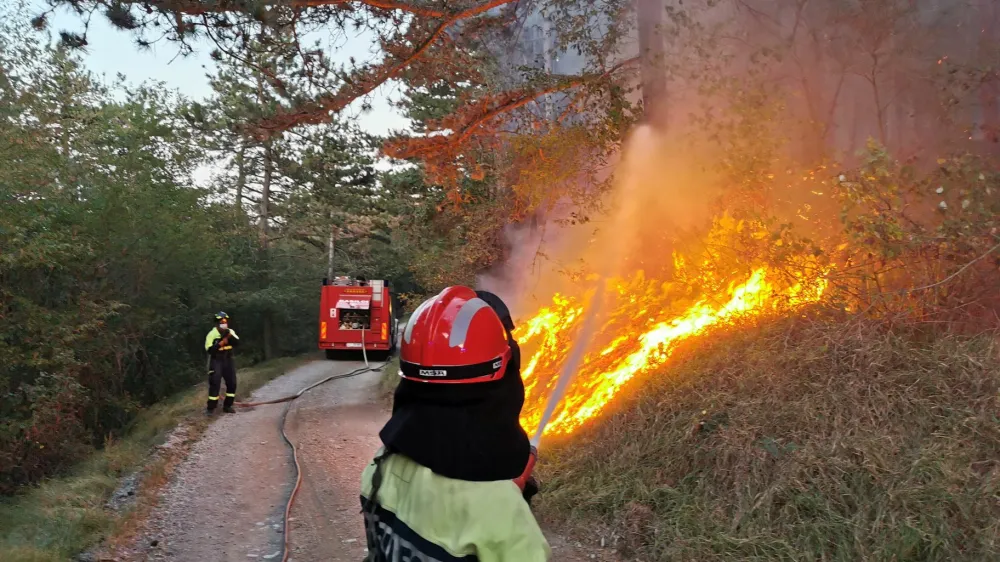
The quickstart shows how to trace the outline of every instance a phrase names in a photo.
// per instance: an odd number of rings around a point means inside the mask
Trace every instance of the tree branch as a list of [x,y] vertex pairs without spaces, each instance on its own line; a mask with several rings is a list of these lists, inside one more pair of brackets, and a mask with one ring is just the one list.
[[326,249],[326,242],[316,240],[307,234],[303,233],[295,233],[291,236],[296,240],[303,242],[320,249]]
[[[115,3],[141,6],[167,12],[198,16],[207,14],[236,13],[248,13],[246,2],[238,0],[224,0],[213,2],[206,2],[202,0],[123,0],[119,1],[99,0],[98,4],[106,6]],[[262,4],[266,6],[300,8],[331,7],[355,3],[386,10],[397,10],[420,16],[438,18],[447,16],[448,12],[442,10],[419,6],[409,3],[390,0],[265,0]]]
[[929,289],[942,285],[950,281],[962,273],[971,266],[987,257],[998,250],[1000,250],[1000,244],[997,244],[988,250],[983,254],[975,258],[953,273],[940,281],[927,285],[902,291],[900,292],[908,293],[912,293]]
[[[381,69],[372,69],[371,76],[356,83],[350,83],[336,93],[322,96],[315,101],[293,110],[282,113],[259,124],[257,128],[267,136],[299,125],[318,124],[329,120],[329,114],[343,109],[356,99],[369,94],[387,81],[393,79],[403,70],[422,57],[433,44],[444,35],[446,30],[457,22],[477,16],[495,8],[516,2],[516,0],[491,0],[483,4],[447,15],[421,43],[405,58],[395,63],[383,64]],[[365,0],[365,4],[376,0]]]
[[[624,68],[640,62],[640,57],[636,56],[620,62],[602,73],[582,75],[566,80],[547,88],[525,92],[502,103],[484,112],[467,123],[451,135],[427,137],[419,139],[426,146],[433,146],[437,149],[447,146],[454,147],[466,141],[481,126],[502,114],[524,106],[543,96],[562,91],[606,78],[612,74]],[[395,151],[394,156],[398,158],[412,158],[419,150],[404,150]]]

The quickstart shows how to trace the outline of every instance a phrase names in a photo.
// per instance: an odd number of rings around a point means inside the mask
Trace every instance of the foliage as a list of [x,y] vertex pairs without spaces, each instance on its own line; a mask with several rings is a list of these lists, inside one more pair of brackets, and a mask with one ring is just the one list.
[[[159,444],[178,426],[183,425],[188,439],[193,439],[209,428],[210,421],[197,414],[204,403],[203,387],[184,391],[143,410],[128,426],[120,438],[108,439],[100,451],[92,453],[67,474],[49,479],[13,497],[0,498],[0,559],[11,562],[62,562],[76,556],[110,533],[117,535],[134,522],[136,514],[155,503],[159,488],[169,475],[169,466],[178,460],[163,454],[150,458],[150,449]],[[252,392],[274,378],[299,364],[302,360],[284,358],[240,371],[241,392]],[[106,508],[108,497],[120,486],[122,477],[137,472],[141,485],[136,504],[119,512]]]
[[[187,114],[194,126],[205,134],[208,149],[224,154],[228,170],[219,180],[240,211],[251,200],[249,214],[273,232],[262,239],[285,237],[318,247],[334,238],[335,261],[355,273],[372,272],[394,262],[402,265],[390,273],[410,292],[458,281],[471,283],[477,273],[504,260],[508,251],[503,231],[507,224],[544,216],[566,198],[581,206],[577,218],[590,216],[609,186],[607,168],[628,128],[640,117],[631,97],[637,58],[621,57],[632,28],[631,2],[552,2],[537,4],[505,1],[312,3],[259,1],[215,6],[172,0],[115,4],[103,12],[112,24],[132,33],[141,48],[161,37],[187,52],[210,42],[221,68],[213,84],[218,94],[212,105],[193,105]],[[316,176],[318,159],[327,171],[340,149],[320,139],[325,134],[339,139],[342,131],[361,137],[340,121],[340,111],[374,91],[382,83],[399,80],[406,86],[405,108],[416,126],[384,142],[385,154],[419,165],[423,186],[387,174],[378,184],[365,174],[343,173],[328,186],[301,192],[302,175]],[[536,59],[510,64],[510,53],[520,50],[518,29],[539,14],[549,22],[544,38],[555,53],[576,53],[582,64],[569,75],[553,75]],[[325,33],[337,42],[351,34],[374,38],[382,56],[337,66],[321,47],[304,42]],[[51,10],[67,7],[82,15],[97,6],[107,7],[103,0],[52,0]],[[390,203],[380,189],[389,184],[413,186],[413,191]],[[87,30],[64,34],[64,44],[85,45]],[[407,208],[420,191],[427,197],[414,212]],[[341,166],[366,166],[355,152]],[[260,274],[265,285],[275,269],[267,265]],[[320,192],[333,186],[338,196],[325,198]],[[42,28],[49,11],[35,21]]]
[[863,166],[856,171],[839,176],[835,193],[842,206],[841,215],[847,237],[840,258],[851,273],[840,278],[844,289],[857,299],[859,308],[880,314],[905,313],[910,319],[981,329],[983,325],[996,323],[995,311],[999,308],[997,275],[1000,270],[1000,222],[1000,176],[988,160],[974,154],[962,153],[938,159],[932,169],[923,172],[894,160],[880,146],[871,143]]
[[[316,221],[315,208],[329,209],[352,186],[367,191],[349,199],[359,208],[374,197],[370,141],[332,125],[307,136],[261,142],[242,134],[233,124],[255,110],[261,99],[247,96],[254,76],[219,75],[218,104],[194,105],[155,85],[131,89],[100,84],[81,68],[75,54],[62,47],[47,47],[15,16],[0,27],[0,148],[5,164],[0,171],[0,242],[0,493],[69,469],[74,462],[119,433],[144,408],[204,377],[204,339],[216,310],[228,311],[243,342],[239,355],[242,363],[314,349],[318,286],[326,272],[325,227]],[[221,175],[210,190],[195,185],[191,176],[196,168],[221,162],[215,158],[237,146],[244,150],[243,177]],[[380,263],[391,262],[391,251],[366,257],[369,229],[360,231],[341,253],[359,264],[354,272],[378,273]],[[204,114],[226,110],[229,117],[208,128]],[[246,206],[231,204],[237,186],[244,188]],[[345,224],[362,223],[352,215],[342,215]],[[264,196],[264,175],[274,188]]]
[[192,161],[190,144],[172,125],[169,96],[145,89],[132,93],[128,102],[112,103],[65,52],[27,45],[41,56],[36,68],[14,69],[19,83],[10,89],[2,135],[7,162],[0,185],[5,211],[0,219],[5,249],[0,265],[0,302],[3,308],[0,420],[0,486],[7,490],[63,467],[127,421],[138,408],[189,382],[198,369],[192,356],[199,346],[193,328],[205,325],[206,312],[196,310],[218,296],[215,281],[225,276],[223,253],[211,246],[211,214],[199,206],[200,192],[182,187]]
[[[281,98],[274,111],[251,124],[255,134],[269,136],[297,127],[323,123],[386,82],[401,80],[414,89],[461,89],[449,111],[429,129],[451,132],[440,136],[413,135],[394,143],[393,154],[399,157],[428,159],[431,181],[457,191],[460,181],[454,172],[490,146],[497,147],[497,131],[529,128],[539,120],[529,111],[536,100],[553,93],[567,93],[583,105],[620,107],[622,98],[613,93],[635,68],[637,59],[615,60],[628,40],[630,2],[554,2],[544,5],[545,16],[552,22],[552,42],[558,50],[586,55],[586,68],[570,76],[554,76],[534,68],[506,69],[519,75],[513,80],[499,76],[494,54],[510,50],[516,41],[514,22],[524,21],[537,6],[512,0],[482,0],[390,2],[371,0],[351,3],[271,0],[217,4],[193,3],[186,0],[142,0],[126,3],[110,3],[105,0],[51,0],[52,10],[66,6],[82,16],[97,8],[107,8],[103,13],[112,24],[131,33],[141,47],[163,38],[189,53],[204,39],[215,45],[214,57],[239,60],[251,66]],[[321,47],[306,43],[323,32],[337,43],[362,34],[371,38],[380,52],[371,62],[350,61],[338,66]],[[247,55],[247,48],[255,44],[291,62],[285,66],[266,63]],[[86,46],[86,32],[63,32],[65,45]],[[594,111],[593,120],[602,121],[611,111]],[[35,19],[43,27],[49,11]]]

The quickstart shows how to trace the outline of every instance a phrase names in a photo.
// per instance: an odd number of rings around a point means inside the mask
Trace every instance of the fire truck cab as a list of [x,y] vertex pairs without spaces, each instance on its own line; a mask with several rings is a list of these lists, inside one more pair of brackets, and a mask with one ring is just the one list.
[[328,358],[334,359],[338,351],[363,350],[387,355],[396,347],[398,322],[402,312],[388,282],[381,280],[369,280],[347,277],[336,277],[332,280],[323,279],[319,320],[319,348],[325,351]]

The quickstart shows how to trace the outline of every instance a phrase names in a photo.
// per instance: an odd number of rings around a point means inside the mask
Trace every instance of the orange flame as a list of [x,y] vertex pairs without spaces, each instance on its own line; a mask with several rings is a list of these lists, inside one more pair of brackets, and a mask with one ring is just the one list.
[[[642,318],[652,310],[669,309],[669,302],[658,302],[657,294],[639,271],[630,281],[616,280],[611,311],[593,337],[579,369],[544,431],[546,436],[570,434],[599,415],[632,378],[653,372],[670,358],[679,342],[703,333],[715,326],[770,313],[786,314],[806,304],[819,301],[828,285],[822,275],[792,275],[793,281],[789,284],[787,272],[782,275],[759,266],[741,283],[730,283],[722,299],[704,298],[674,317],[665,319]],[[524,351],[522,375],[525,382],[526,400],[521,419],[522,425],[530,435],[536,431],[543,412],[580,328],[582,317],[588,302],[557,294],[549,305],[521,324],[515,333]],[[675,255],[675,264],[682,268],[684,260]]]

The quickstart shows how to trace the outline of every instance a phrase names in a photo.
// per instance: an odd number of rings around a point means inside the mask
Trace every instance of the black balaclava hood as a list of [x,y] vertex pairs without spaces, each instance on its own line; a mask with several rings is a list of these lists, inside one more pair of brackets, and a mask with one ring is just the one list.
[[498,315],[510,339],[511,333],[515,327],[509,310],[506,305],[499,296],[491,292],[481,290],[477,290],[476,293],[478,297],[489,305]]
[[[503,378],[493,382],[464,384],[433,384],[402,379],[395,391],[392,416],[380,433],[381,440],[388,450],[401,454],[445,477],[470,481],[491,481],[513,479],[521,475],[526,466],[531,451],[527,435],[520,425],[519,418],[524,399],[524,388],[520,373],[520,349],[509,333],[513,325],[506,307],[498,297],[489,293],[490,299],[484,298],[480,292],[480,297],[495,309],[508,330],[508,338],[512,354]],[[497,310],[496,302],[503,309]]]

